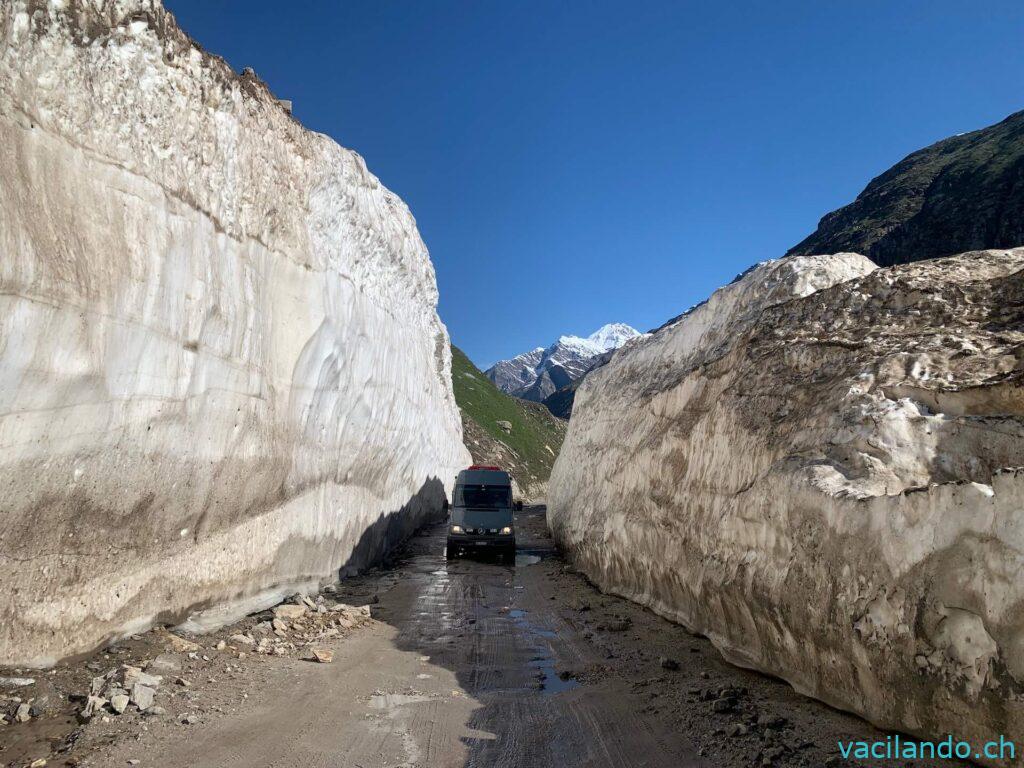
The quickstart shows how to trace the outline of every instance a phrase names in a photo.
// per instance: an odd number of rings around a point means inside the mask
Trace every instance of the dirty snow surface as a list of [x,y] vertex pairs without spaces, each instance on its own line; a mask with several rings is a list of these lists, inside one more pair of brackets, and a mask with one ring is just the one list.
[[448,334],[437,316],[434,271],[407,206],[378,182],[358,155],[300,126],[250,70],[240,75],[193,44],[156,0],[38,3],[13,0],[0,5],[0,431],[0,663],[42,664],[151,623],[181,621],[198,607],[275,602],[289,588],[361,566],[442,507],[443,485],[469,460],[451,391]]
[[881,270],[857,254],[797,257],[762,264],[650,338],[626,349],[584,381],[549,488],[550,521],[555,537],[582,570],[604,589],[626,595],[708,636],[730,661],[783,677],[799,690],[891,728],[979,740],[1024,732],[1024,564],[1022,355],[1024,351],[1024,249],[979,252]]

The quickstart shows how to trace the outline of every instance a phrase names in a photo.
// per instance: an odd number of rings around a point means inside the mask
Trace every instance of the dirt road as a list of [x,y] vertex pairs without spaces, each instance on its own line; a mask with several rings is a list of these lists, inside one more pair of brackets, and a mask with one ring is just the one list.
[[353,605],[370,604],[374,619],[334,645],[334,662],[320,665],[297,658],[242,658],[188,692],[190,710],[203,712],[197,722],[184,723],[179,712],[163,718],[140,718],[135,732],[91,726],[77,739],[75,765],[90,766],[376,768],[387,766],[786,766],[855,765],[838,759],[836,739],[885,738],[861,721],[805,699],[777,681],[726,665],[708,643],[628,602],[601,594],[562,563],[547,534],[543,507],[518,514],[519,555],[515,566],[476,560],[444,561],[444,527],[415,536],[390,566],[342,583],[335,597]]

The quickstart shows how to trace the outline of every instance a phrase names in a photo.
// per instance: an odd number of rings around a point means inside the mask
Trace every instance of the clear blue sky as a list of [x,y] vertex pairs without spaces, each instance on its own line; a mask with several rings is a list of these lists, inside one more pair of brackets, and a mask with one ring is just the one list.
[[164,0],[191,36],[239,69],[251,65],[279,97],[293,99],[296,117],[364,155],[371,170],[410,205],[434,260],[441,294],[440,312],[454,340],[480,366],[551,341],[561,333],[587,334],[608,321],[624,321],[644,331],[685,309],[755,261],[778,256],[814,229],[820,215],[853,199],[868,180],[910,152],[944,137],[992,123],[1024,107],[1024,2],[691,2],[357,0],[281,3],[264,1]]

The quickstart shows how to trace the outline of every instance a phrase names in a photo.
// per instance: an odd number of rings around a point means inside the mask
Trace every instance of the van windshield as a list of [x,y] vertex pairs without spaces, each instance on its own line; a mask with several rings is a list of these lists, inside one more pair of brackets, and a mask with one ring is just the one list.
[[456,487],[455,498],[455,505],[470,508],[489,508],[494,509],[511,507],[510,498],[511,489],[506,486],[465,485]]

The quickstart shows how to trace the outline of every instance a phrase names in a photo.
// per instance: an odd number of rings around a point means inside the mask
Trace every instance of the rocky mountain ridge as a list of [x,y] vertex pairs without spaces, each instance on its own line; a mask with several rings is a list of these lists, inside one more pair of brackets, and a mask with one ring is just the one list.
[[1011,248],[1024,244],[1024,112],[1017,112],[995,125],[948,138],[913,153],[870,182],[854,202],[822,217],[817,230],[789,251],[789,256],[850,251],[862,253],[883,266],[989,248]]

